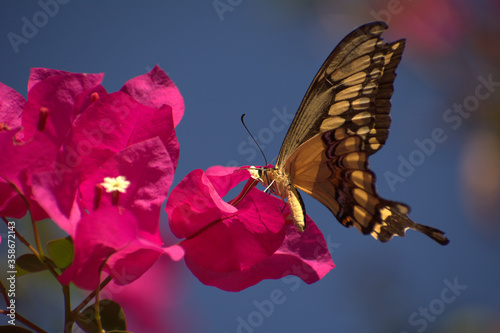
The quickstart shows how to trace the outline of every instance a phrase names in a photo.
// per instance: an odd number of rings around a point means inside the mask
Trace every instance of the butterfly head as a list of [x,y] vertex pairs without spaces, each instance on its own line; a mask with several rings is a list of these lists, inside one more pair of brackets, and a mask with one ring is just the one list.
[[250,174],[253,179],[257,180],[262,183],[265,187],[267,187],[271,184],[272,180],[272,172],[274,169],[273,165],[269,165],[265,167],[259,167],[251,166],[249,169]]
[[284,179],[284,175],[276,168],[271,165],[264,167],[255,167],[253,166],[249,168],[250,173],[252,178],[258,180],[266,188],[265,191],[269,191],[274,194],[282,198],[286,198],[288,193],[287,188],[288,182]]

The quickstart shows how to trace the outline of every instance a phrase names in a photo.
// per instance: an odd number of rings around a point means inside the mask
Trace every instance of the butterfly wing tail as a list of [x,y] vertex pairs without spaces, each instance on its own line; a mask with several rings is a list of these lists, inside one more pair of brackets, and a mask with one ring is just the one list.
[[438,229],[424,225],[419,224],[415,223],[415,225],[412,229],[419,231],[423,233],[440,244],[441,245],[446,245],[450,242],[448,238],[444,236],[444,232]]
[[408,217],[409,207],[401,203],[389,201],[385,200],[383,209],[379,209],[380,220],[380,224],[374,226],[372,233],[372,236],[382,242],[387,242],[395,235],[405,237],[407,229],[412,229],[420,232],[426,235],[441,245],[445,245],[449,243],[448,238],[444,236],[444,232],[438,229],[417,223],[413,221]]

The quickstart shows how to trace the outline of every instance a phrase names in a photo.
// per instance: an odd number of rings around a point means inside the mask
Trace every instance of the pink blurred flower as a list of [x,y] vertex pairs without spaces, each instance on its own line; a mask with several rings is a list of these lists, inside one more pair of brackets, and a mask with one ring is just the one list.
[[[179,238],[186,238],[179,244],[184,248],[186,264],[191,271],[201,282],[229,291],[238,291],[254,285],[264,279],[277,279],[290,274],[296,275],[308,283],[312,283],[320,279],[334,267],[324,239],[312,220],[308,218],[308,227],[304,233],[299,233],[287,219],[289,215],[287,209],[282,214],[283,206],[282,201],[254,188],[255,184],[247,170],[215,166],[205,171],[195,170],[186,176],[172,191],[167,203],[166,210],[172,232]],[[229,190],[243,180],[249,180],[241,195],[228,203],[222,199]]]
[[388,25],[393,19],[393,29],[413,43],[419,44],[413,51],[424,50],[419,56],[430,57],[436,57],[437,55],[448,56],[455,53],[457,48],[464,37],[467,25],[466,23],[468,14],[473,9],[464,2],[459,2],[448,0],[426,0],[418,2],[410,3],[399,6],[397,13],[392,14],[389,20]]
[[133,332],[188,332],[193,323],[191,315],[180,313],[177,309],[180,301],[185,295],[186,289],[185,271],[181,266],[176,264],[166,256],[162,256],[158,260],[141,278],[125,286],[119,286],[115,282],[111,282],[102,292],[101,297],[113,300],[120,304],[126,315],[127,327],[128,331]]

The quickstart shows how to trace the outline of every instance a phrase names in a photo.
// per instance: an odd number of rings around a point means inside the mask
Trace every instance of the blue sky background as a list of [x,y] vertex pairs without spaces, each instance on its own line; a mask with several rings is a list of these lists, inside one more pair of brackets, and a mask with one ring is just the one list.
[[[500,327],[498,319],[500,312],[498,214],[484,218],[474,214],[467,204],[470,200],[461,183],[464,149],[472,129],[480,123],[476,114],[486,114],[500,93],[493,91],[491,99],[481,103],[473,117],[468,118],[456,129],[442,119],[446,110],[473,94],[481,76],[499,81],[498,68],[487,62],[492,51],[481,37],[496,14],[492,11],[479,11],[490,1],[457,2],[482,18],[475,26],[461,26],[448,15],[438,15],[442,7],[415,12],[422,22],[432,21],[436,16],[450,29],[442,36],[444,41],[455,42],[452,49],[442,50],[410,38],[405,32],[420,32],[430,44],[432,37],[403,18],[413,12],[411,2],[401,1],[398,13],[389,18],[395,22],[383,36],[390,41],[407,37],[407,48],[398,70],[393,101],[391,133],[385,148],[371,158],[370,165],[378,177],[377,187],[382,197],[406,203],[412,207],[411,219],[445,231],[452,243],[443,248],[415,231],[384,245],[354,230],[342,227],[325,207],[310,198],[305,198],[307,210],[331,244],[332,257],[337,267],[315,285],[300,284],[297,288],[280,280],[265,281],[240,293],[231,293],[202,285],[180,261],[175,271],[182,283],[172,306],[165,310],[164,317],[182,332],[238,332],[239,318],[247,322],[261,318],[250,330],[239,328],[241,332],[492,332]],[[243,143],[249,136],[240,123],[240,115],[246,112],[246,123],[260,142],[269,161],[276,157],[288,125],[268,138],[263,134],[276,112],[294,114],[312,79],[328,54],[346,34],[361,24],[375,20],[374,13],[389,9],[389,1],[339,1],[332,5],[322,1],[221,1],[232,8],[219,16],[212,1],[68,1],[44,22],[40,2],[15,0],[0,2],[0,81],[25,95],[30,67],[46,67],[75,72],[105,73],[104,86],[109,92],[116,91],[129,79],[148,72],[156,63],[167,72],[181,91],[186,107],[184,117],[176,130],[182,148],[174,185],[193,169],[221,165],[264,165],[261,155],[253,155]],[[418,148],[414,141],[428,139],[436,128],[442,128],[447,138],[402,182],[390,186],[383,175],[388,172],[397,173],[401,157],[407,159]],[[25,303],[25,315],[52,332],[59,330],[63,297],[55,287],[46,302],[33,294],[34,302],[45,302],[41,312]],[[15,50],[8,38],[9,33],[22,34],[23,18],[42,20],[37,32]],[[270,293],[280,289],[286,299],[268,315],[257,315],[255,303],[270,299]],[[454,281],[468,288],[457,291],[456,298],[448,303],[442,301],[443,290]],[[28,290],[31,286],[19,278],[17,288]],[[432,320],[421,314],[419,309],[429,307]],[[156,298],[155,292],[143,297]],[[485,229],[484,220],[492,221]]]

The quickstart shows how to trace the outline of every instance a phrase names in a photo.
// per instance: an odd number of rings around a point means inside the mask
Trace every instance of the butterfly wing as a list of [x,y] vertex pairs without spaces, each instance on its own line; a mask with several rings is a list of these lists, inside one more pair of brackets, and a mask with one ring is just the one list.
[[405,39],[385,44],[380,36],[388,27],[384,22],[373,22],[360,27],[345,37],[333,51],[322,66],[308,90],[286,136],[279,155],[276,167],[288,176],[290,189],[297,187],[315,198],[329,208],[344,226],[354,226],[364,234],[371,234],[382,242],[388,241],[395,235],[404,236],[408,227],[422,232],[441,244],[447,244],[448,240],[440,230],[414,223],[408,216],[409,207],[403,204],[381,198],[377,193],[375,186],[375,175],[368,167],[368,157],[383,146],[388,136],[391,120],[389,115],[396,69],[400,61],[405,44]]
[[332,52],[326,60],[313,80],[298,110],[286,135],[278,157],[276,167],[280,170],[289,156],[303,143],[317,134],[343,126],[349,128],[355,132],[365,133],[368,141],[374,143],[366,149],[370,154],[381,148],[387,138],[390,121],[389,112],[395,74],[395,70],[400,60],[405,44],[405,40],[400,40],[391,44],[384,43],[381,37],[382,32],[388,28],[384,22],[374,22],[362,26],[347,35]]
[[409,228],[422,232],[444,246],[449,241],[440,230],[413,222],[408,216],[410,208],[404,204],[384,199],[378,195],[375,186],[375,175],[368,167],[368,153],[366,149],[366,142],[357,134],[348,134],[345,128],[339,128],[315,136],[304,143],[290,156],[285,165],[285,171],[291,178],[293,186],[298,188],[310,195],[328,207],[341,223],[347,227],[354,226],[364,234],[369,234],[383,242],[390,240],[394,235],[405,236],[405,231]]

